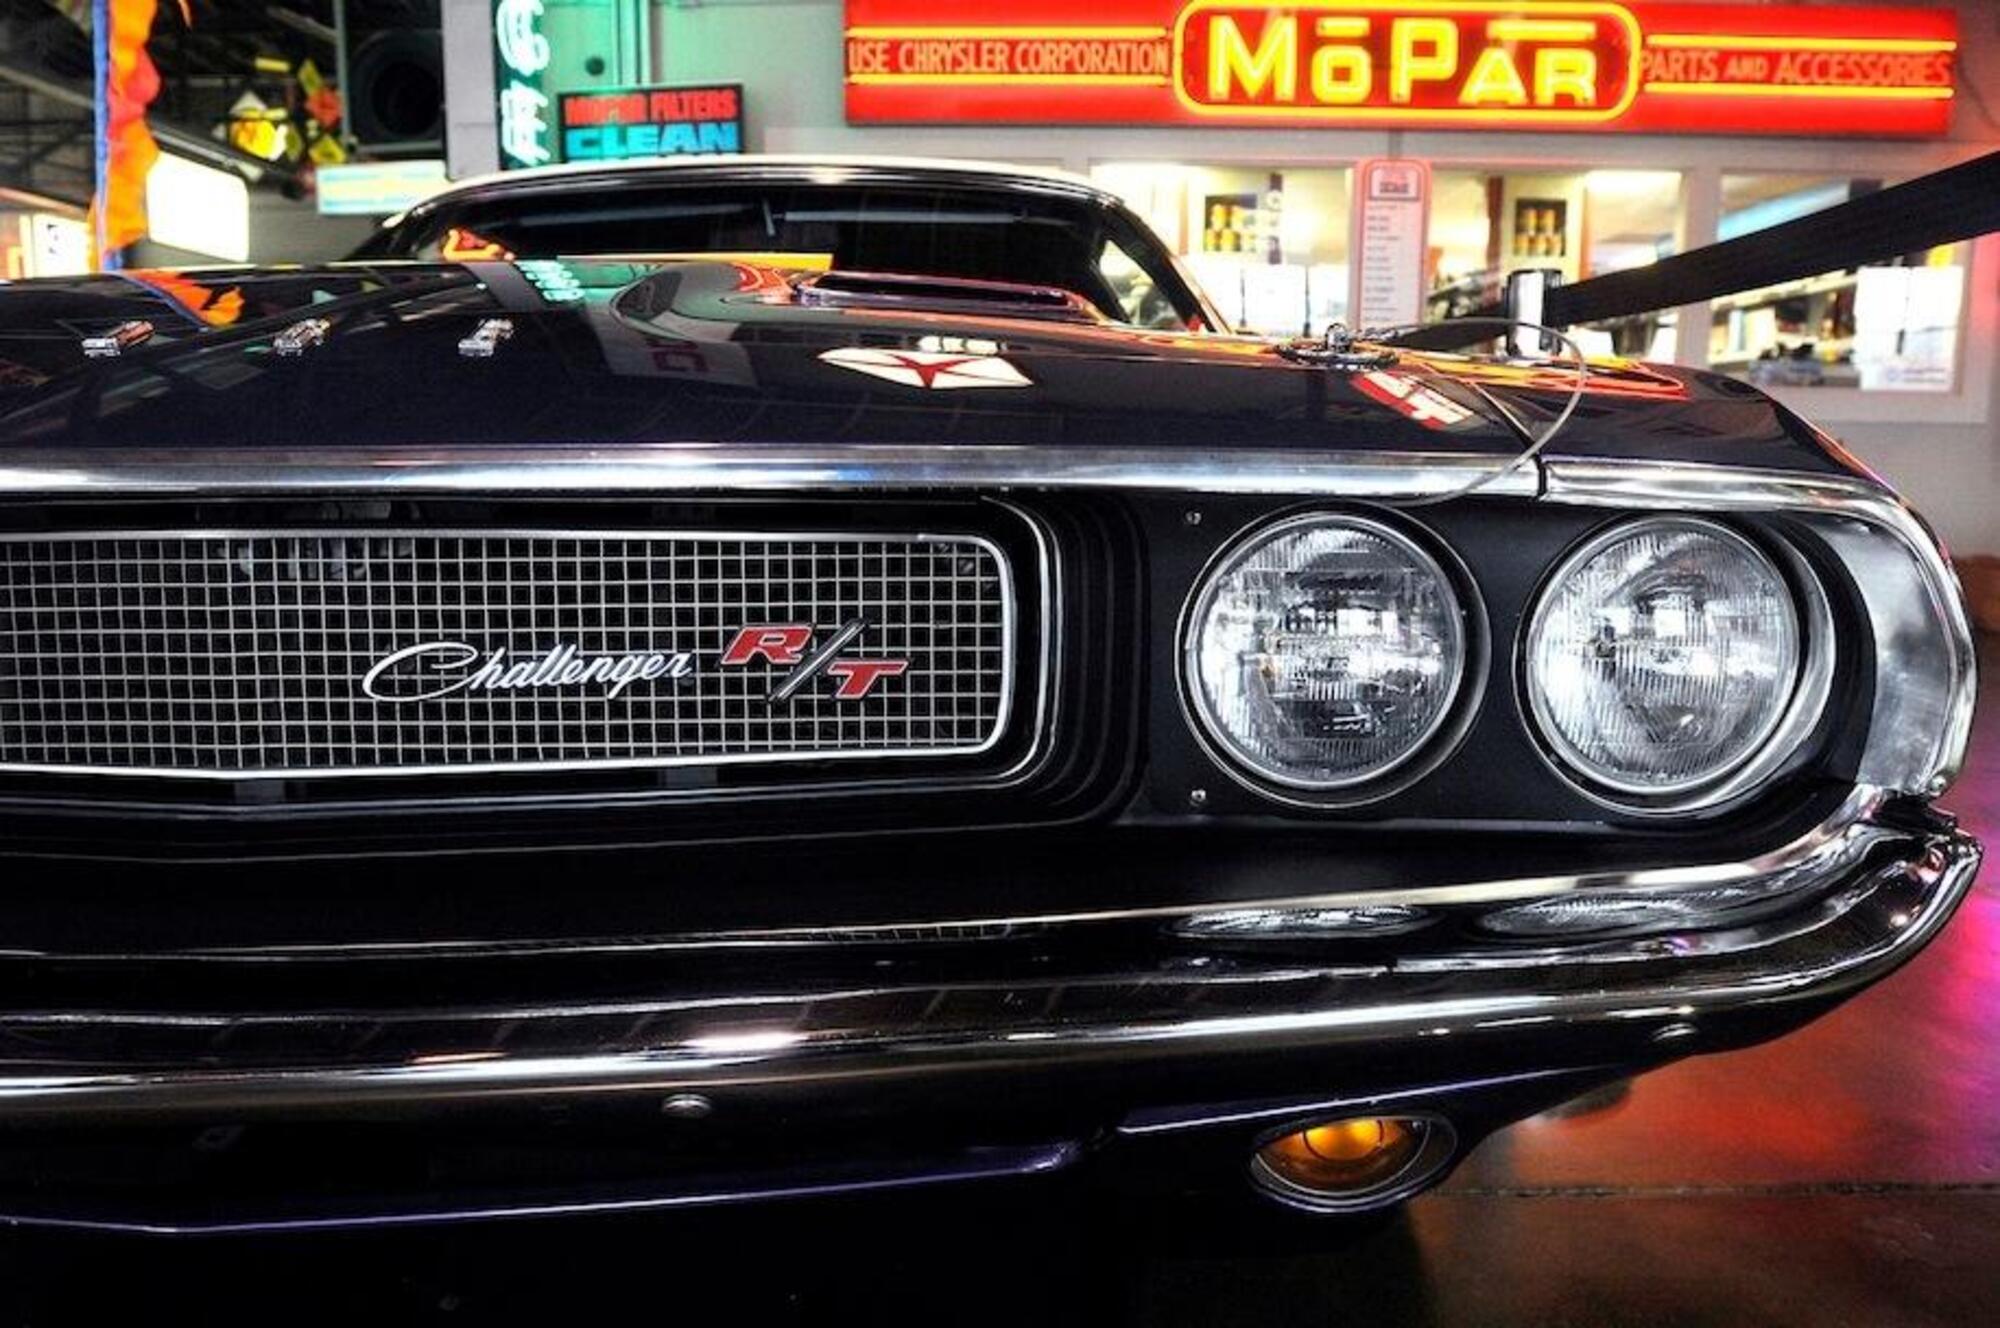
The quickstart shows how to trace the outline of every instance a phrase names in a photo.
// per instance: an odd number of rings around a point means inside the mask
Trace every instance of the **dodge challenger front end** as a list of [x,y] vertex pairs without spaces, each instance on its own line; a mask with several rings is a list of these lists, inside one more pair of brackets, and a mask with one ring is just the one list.
[[1939,930],[1973,879],[1979,851],[1939,810],[1970,726],[1973,646],[1952,571],[1918,518],[1827,438],[1752,388],[1691,370],[1366,351],[1342,355],[1118,321],[1061,288],[711,262],[482,260],[24,283],[0,301],[0,835],[9,886],[0,907],[0,1215],[27,1222],[206,1230],[660,1206],[1074,1169],[1121,1184],[1226,1187],[1317,1212],[1379,1208],[1431,1185],[1493,1128],[1617,1077],[1783,1033],[1893,970]]

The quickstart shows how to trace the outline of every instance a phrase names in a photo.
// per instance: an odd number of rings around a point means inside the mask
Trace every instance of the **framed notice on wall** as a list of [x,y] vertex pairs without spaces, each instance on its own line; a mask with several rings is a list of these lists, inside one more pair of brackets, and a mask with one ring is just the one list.
[[1355,169],[1350,308],[1355,327],[1385,328],[1417,323],[1422,317],[1425,292],[1425,259],[1431,179],[1426,162],[1397,159],[1377,159],[1360,162]]

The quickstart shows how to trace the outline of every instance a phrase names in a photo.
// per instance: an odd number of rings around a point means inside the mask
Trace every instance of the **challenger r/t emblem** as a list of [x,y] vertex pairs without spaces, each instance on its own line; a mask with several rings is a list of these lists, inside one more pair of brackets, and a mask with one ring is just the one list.
[[462,641],[433,641],[405,647],[377,661],[360,680],[360,690],[371,699],[386,702],[415,702],[436,700],[457,694],[526,691],[558,687],[597,691],[614,701],[632,684],[685,679],[694,673],[694,657],[686,652],[642,652],[588,655],[573,643],[561,642],[539,655],[517,658],[504,646],[488,651]]
[[[360,691],[372,700],[395,703],[434,701],[453,696],[551,689],[576,689],[614,701],[635,684],[678,682],[697,673],[695,655],[682,650],[592,655],[565,641],[537,655],[516,656],[507,646],[487,650],[463,641],[431,641],[408,646],[379,659],[359,680]],[[761,662],[777,671],[766,701],[773,705],[785,703],[822,675],[836,682],[830,694],[837,701],[857,701],[874,694],[880,681],[907,673],[910,661],[900,658],[852,658],[843,654],[861,638],[868,620],[856,617],[834,630],[815,648],[816,628],[800,624],[753,625],[740,628],[718,657],[720,666],[742,667]]]
[[725,666],[745,666],[758,661],[791,671],[779,678],[767,696],[768,703],[775,705],[788,701],[813,679],[823,675],[839,680],[832,694],[836,700],[858,700],[869,696],[879,679],[901,676],[909,668],[907,659],[843,658],[841,653],[860,638],[868,622],[858,617],[837,628],[816,650],[812,645],[815,629],[806,625],[763,625],[743,627],[724,651],[719,662]]

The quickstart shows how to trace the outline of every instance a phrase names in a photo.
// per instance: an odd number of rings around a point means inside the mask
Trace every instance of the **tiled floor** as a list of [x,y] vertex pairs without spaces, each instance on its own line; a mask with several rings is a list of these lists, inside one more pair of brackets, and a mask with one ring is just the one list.
[[[1285,1234],[1151,1232],[1139,1239],[1060,1189],[992,1189],[885,1204],[812,1204],[657,1222],[600,1223],[253,1246],[119,1241],[0,1243],[0,1322],[100,1319],[83,1310],[109,1289],[144,1304],[208,1303],[225,1287],[262,1322],[340,1315],[587,1322],[868,1324],[894,1322],[1417,1325],[1853,1325],[2000,1325],[2000,851],[1995,862],[1946,932],[1905,970],[1801,1033],[1759,1049],[1689,1061],[1490,1139],[1442,1190],[1359,1237],[1308,1225]],[[1967,773],[1947,801],[1989,844],[2000,848],[2000,640],[1987,641],[1982,719]]]

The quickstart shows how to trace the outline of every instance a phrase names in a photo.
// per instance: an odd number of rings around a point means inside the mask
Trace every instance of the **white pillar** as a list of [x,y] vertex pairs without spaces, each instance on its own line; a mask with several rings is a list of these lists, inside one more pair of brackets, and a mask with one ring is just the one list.
[[[1721,191],[1721,171],[1713,165],[1688,166],[1682,170],[1682,212],[1684,228],[1677,247],[1680,253],[1716,242],[1718,233]],[[1698,367],[1706,366],[1712,313],[1708,301],[1678,307],[1677,316],[1675,361],[1682,366]]]
[[491,0],[442,0],[441,17],[445,96],[447,173],[454,179],[493,172],[499,167],[494,62],[494,32]]

